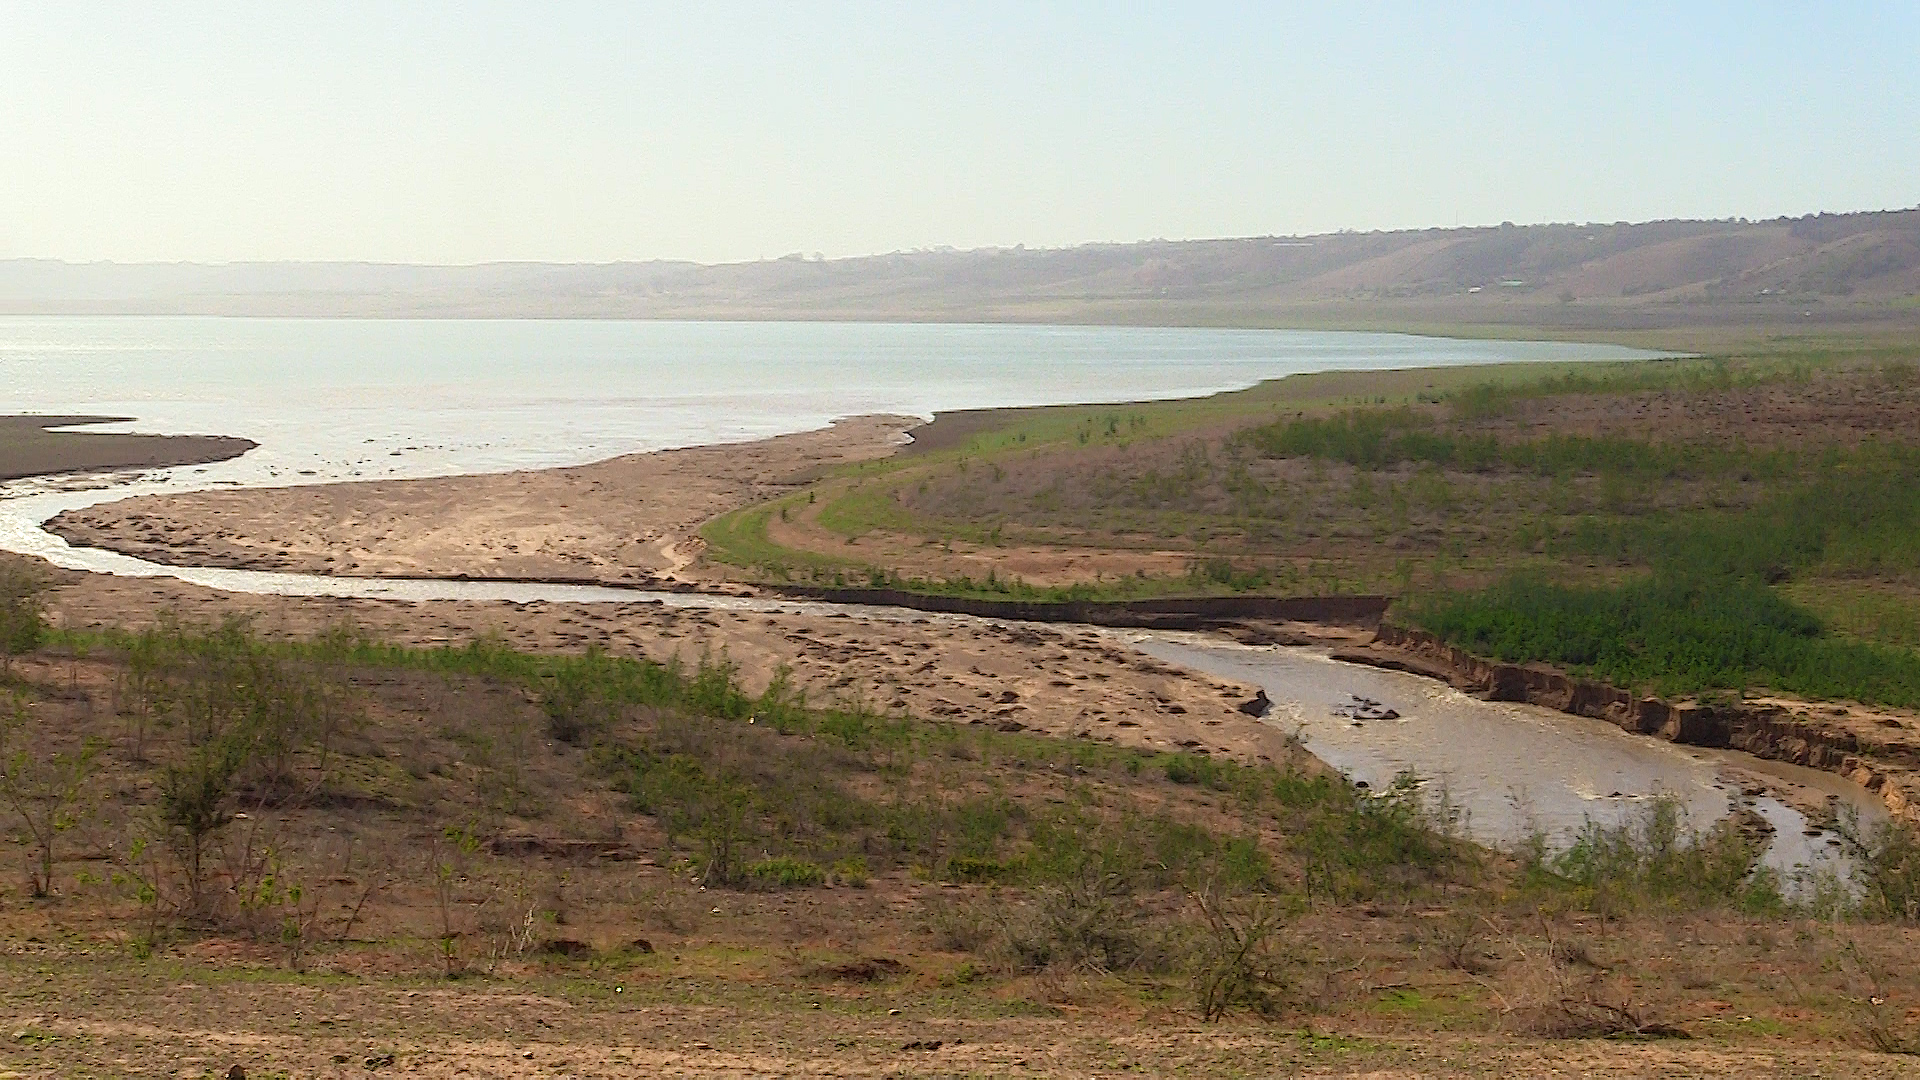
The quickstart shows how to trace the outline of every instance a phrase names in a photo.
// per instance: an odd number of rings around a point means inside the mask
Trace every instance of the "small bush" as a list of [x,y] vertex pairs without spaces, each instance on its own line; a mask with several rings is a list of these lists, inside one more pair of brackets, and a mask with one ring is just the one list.
[[0,799],[23,827],[32,855],[29,865],[29,884],[33,897],[46,897],[52,893],[56,846],[60,834],[80,824],[92,810],[88,790],[96,758],[104,745],[90,738],[74,752],[51,752],[45,747],[42,733],[33,731],[24,702],[16,698],[7,713],[0,713]]
[[1411,773],[1402,773],[1388,789],[1372,796],[1343,787],[1328,790],[1328,798],[1310,809],[1306,820],[1290,839],[1304,861],[1304,880],[1308,897],[1322,896],[1342,902],[1396,892],[1405,895],[1447,873],[1462,857],[1462,846],[1439,829],[1421,795],[1421,781]]
[[1264,1014],[1274,1011],[1277,990],[1285,984],[1285,959],[1279,939],[1287,914],[1271,896],[1236,896],[1225,882],[1215,876],[1188,894],[1201,918],[1201,929],[1190,963],[1196,1001],[1204,1021],[1217,1021],[1234,1007],[1245,1007]]
[[855,855],[835,861],[831,869],[832,880],[841,885],[857,888],[864,888],[869,882],[869,870],[866,860],[863,856]]
[[1870,828],[1862,826],[1854,808],[1845,807],[1834,826],[1854,864],[1854,880],[1860,891],[1858,906],[1860,914],[1870,919],[1911,922],[1920,921],[1920,837],[1912,828],[1890,821],[1881,822]]
[[48,586],[43,578],[9,559],[0,560],[0,673],[10,673],[12,657],[29,653],[39,646],[46,633],[44,605],[40,596]]
[[927,927],[939,947],[954,951],[977,953],[984,951],[1000,929],[1003,904],[969,898],[951,900],[937,895],[926,901],[925,910]]
[[1704,832],[1688,828],[1678,801],[1665,797],[1654,800],[1637,816],[1614,827],[1588,822],[1570,847],[1556,855],[1542,856],[1543,848],[1536,845],[1531,859],[1522,859],[1536,879],[1543,870],[1576,889],[1577,896],[1586,907],[1606,915],[1659,906],[1686,909],[1730,907],[1759,913],[1776,911],[1785,906],[1778,880],[1770,870],[1755,867],[1764,848],[1742,835],[1731,820],[1723,820]]
[[755,862],[746,868],[746,879],[752,887],[767,890],[779,890],[820,887],[826,880],[826,872],[815,863],[791,857],[781,856]]
[[947,880],[959,883],[987,883],[1005,880],[1016,876],[1021,868],[1018,864],[990,858],[965,855],[956,855],[948,860],[945,876]]

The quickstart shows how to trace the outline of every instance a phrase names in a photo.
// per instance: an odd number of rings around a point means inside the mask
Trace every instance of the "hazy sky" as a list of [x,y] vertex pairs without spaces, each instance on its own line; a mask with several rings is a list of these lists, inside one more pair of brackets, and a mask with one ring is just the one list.
[[132,260],[355,259],[399,261],[749,259],[798,251],[843,255],[904,249],[1244,235],[1477,223],[1778,215],[1920,204],[1920,3],[1564,4],[640,4],[480,3],[128,4],[0,0],[0,255]]

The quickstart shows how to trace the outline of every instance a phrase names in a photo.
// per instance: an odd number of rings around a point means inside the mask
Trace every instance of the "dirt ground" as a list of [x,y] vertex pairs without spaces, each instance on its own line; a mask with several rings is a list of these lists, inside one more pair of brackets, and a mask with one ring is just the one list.
[[118,963],[86,965],[14,957],[0,963],[0,1020],[9,1030],[0,1058],[15,1077],[80,1075],[224,1077],[238,1064],[248,1077],[362,1077],[398,1073],[430,1077],[841,1076],[1358,1076],[1384,1080],[1433,1076],[1516,1077],[1704,1076],[1877,1078],[1920,1075],[1912,1060],[1849,1049],[1711,1040],[1641,1043],[1525,1039],[1495,1035],[1362,1034],[1239,1024],[1208,1026],[1148,1015],[1104,1015],[1062,1006],[1028,1016],[953,1018],[900,993],[904,1008],[829,1000],[817,1011],[801,992],[747,1005],[659,1001],[624,992],[613,972],[475,985],[417,981],[316,979],[189,961],[152,968]]
[[[528,737],[510,747],[478,737],[540,730],[538,707],[513,688],[396,669],[356,673],[370,721],[338,744],[326,798],[279,814],[266,840],[290,853],[283,872],[306,885],[314,916],[297,955],[268,920],[249,934],[245,918],[142,937],[146,913],[116,869],[138,862],[119,847],[152,792],[158,765],[128,750],[116,660],[53,652],[15,661],[39,722],[63,744],[90,730],[109,737],[101,810],[66,839],[54,896],[34,900],[18,887],[0,888],[0,1065],[18,1076],[296,1076],[924,1076],[1919,1076],[1915,1058],[1869,1051],[1873,1036],[1920,1047],[1920,982],[1913,929],[1652,911],[1614,919],[1496,896],[1475,876],[1444,890],[1306,907],[1284,929],[1283,1005],[1270,1017],[1235,1011],[1223,1023],[1200,1023],[1182,975],[1076,969],[1006,972],[946,941],[934,915],[945,906],[1015,904],[1021,890],[938,881],[914,870],[880,869],[867,881],[771,893],[702,887],[659,827],[608,786],[587,749]],[[1148,798],[1199,821],[1231,814],[1207,789],[1121,768],[1072,776],[1034,761],[941,758],[932,768],[1023,800]],[[473,813],[487,842],[460,859],[451,897],[460,962],[456,979],[439,953],[431,866],[439,823]],[[1559,1029],[1567,1002],[1615,1004],[1664,1037],[1645,1041],[1573,1038]],[[497,801],[504,773],[520,792],[511,807]],[[1178,911],[1184,897],[1151,899]]]
[[[945,885],[904,870],[877,874],[867,885],[772,893],[705,891],[662,851],[657,831],[608,793],[572,783],[578,756],[529,743],[520,755],[551,807],[546,816],[503,823],[548,837],[599,837],[637,854],[615,860],[536,853],[491,855],[473,873],[472,907],[564,891],[566,951],[527,950],[451,981],[438,968],[417,855],[433,824],[419,808],[377,813],[349,802],[304,820],[302,838],[325,857],[343,828],[378,843],[392,877],[360,931],[292,965],[270,938],[191,932],[146,955],[127,931],[131,909],[98,846],[64,869],[62,896],[34,901],[15,888],[0,895],[0,1062],[14,1075],[274,1076],[823,1075],[1920,1076],[1915,1057],[1871,1052],[1875,1033],[1920,1048],[1920,992],[1911,930],[1774,919],[1645,913],[1610,923],[1565,910],[1449,906],[1435,899],[1312,909],[1289,926],[1291,1007],[1279,1016],[1199,1024],[1185,986],[1084,971],[984,978],[928,929],[933,902],[1001,903],[994,887]],[[399,644],[455,645],[496,633],[520,649],[696,659],[724,653],[754,690],[783,670],[817,703],[842,698],[969,726],[1272,761],[1294,753],[1283,732],[1236,711],[1252,690],[1157,664],[1090,630],[829,615],[762,615],[631,605],[416,603],[229,595],[168,580],[59,573],[46,600],[57,626],[141,626],[169,613],[197,622],[244,614],[261,633],[305,636],[346,621]],[[902,421],[865,417],[813,435],[631,458],[546,473],[199,495],[110,505],[68,516],[67,535],[165,561],[367,575],[461,574],[642,583],[691,574],[694,529],[714,513],[800,489],[825,466],[892,453]],[[1621,1004],[1691,1037],[1642,1042],[1556,1038],[1526,1016],[1575,994]],[[37,684],[107,687],[113,676],[95,659],[49,657],[28,666]],[[1065,545],[1033,548],[1030,572],[1091,573]],[[481,699],[450,703],[435,690],[396,684],[451,718],[494,715]],[[326,902],[343,910],[368,868],[350,872],[352,844]],[[1154,779],[1156,797],[1189,799],[1200,813],[1214,796]],[[394,722],[396,745],[437,738],[430,725]],[[1145,545],[1128,555],[1172,568],[1186,557]],[[1081,780],[1064,776],[1055,799],[1086,798]],[[1692,421],[1664,413],[1644,419],[1655,430]],[[958,543],[937,557],[965,560],[983,550]]]
[[[1112,580],[1138,575],[1163,578],[1183,575],[1195,559],[1189,550],[1154,550],[1151,542],[1141,550],[1111,539],[1099,546],[1010,542],[989,544],[957,537],[934,543],[924,536],[876,529],[851,538],[822,527],[819,519],[824,503],[794,507],[786,517],[769,517],[766,532],[768,540],[785,548],[832,555],[884,567],[904,578],[934,581],[965,578],[982,582],[991,575],[1039,587],[1063,586]],[[722,573],[725,568],[713,567],[709,572]]]

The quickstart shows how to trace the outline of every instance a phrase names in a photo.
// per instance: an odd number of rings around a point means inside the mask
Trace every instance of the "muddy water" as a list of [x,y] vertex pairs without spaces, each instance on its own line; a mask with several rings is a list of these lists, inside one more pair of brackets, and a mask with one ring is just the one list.
[[1855,807],[1864,821],[1884,820],[1886,812],[1868,793],[1831,774],[1727,752],[1685,747],[1623,732],[1607,723],[1532,706],[1481,701],[1428,678],[1336,661],[1310,648],[1242,646],[1195,634],[1129,634],[1133,646],[1156,659],[1264,688],[1275,706],[1266,721],[1301,734],[1309,750],[1357,781],[1379,790],[1407,769],[1424,778],[1430,799],[1444,797],[1461,811],[1464,828],[1478,841],[1511,846],[1538,829],[1562,844],[1588,820],[1610,824],[1627,820],[1658,796],[1677,800],[1694,826],[1706,826],[1743,801],[1776,827],[1767,863],[1787,874],[1813,867],[1838,867],[1838,843],[1827,831],[1811,835],[1806,815],[1772,795],[1744,796],[1762,781],[1797,787],[1817,802],[1831,796]]

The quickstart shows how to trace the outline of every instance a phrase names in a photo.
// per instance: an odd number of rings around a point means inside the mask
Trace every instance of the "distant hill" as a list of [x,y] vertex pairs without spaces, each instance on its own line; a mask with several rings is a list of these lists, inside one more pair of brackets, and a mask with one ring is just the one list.
[[604,264],[499,263],[457,267],[354,263],[119,264],[0,260],[0,313],[944,320],[1288,324],[1420,319],[1562,325],[1657,326],[1690,321],[1766,322],[1778,318],[1912,319],[1920,297],[1920,213],[1919,209],[1778,219],[1515,226],[1079,246],[1065,249],[936,250],[831,260],[790,258],[718,265],[660,261]]

